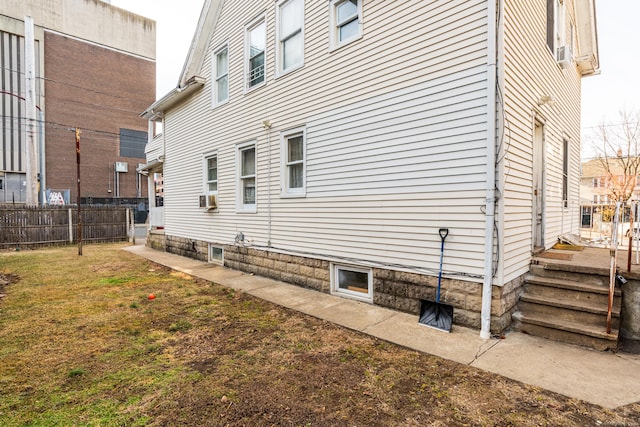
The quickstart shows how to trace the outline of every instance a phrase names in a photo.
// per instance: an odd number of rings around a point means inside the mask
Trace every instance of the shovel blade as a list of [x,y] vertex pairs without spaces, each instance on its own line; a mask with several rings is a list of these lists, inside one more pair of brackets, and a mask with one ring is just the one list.
[[432,301],[422,300],[419,320],[419,324],[450,333],[453,321],[453,306],[448,304],[438,303]]

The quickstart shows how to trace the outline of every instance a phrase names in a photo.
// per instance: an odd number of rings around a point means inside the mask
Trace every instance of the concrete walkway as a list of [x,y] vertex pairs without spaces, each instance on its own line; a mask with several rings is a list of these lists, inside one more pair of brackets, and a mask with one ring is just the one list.
[[453,325],[451,333],[434,330],[418,324],[417,316],[404,313],[315,291],[187,258],[150,249],[139,244],[125,248],[130,252],[178,271],[238,290],[285,307],[403,346],[488,371],[535,386],[612,409],[621,406],[640,401],[640,356],[620,353],[600,352],[555,342],[515,332],[508,333],[504,339],[481,340],[478,331]]

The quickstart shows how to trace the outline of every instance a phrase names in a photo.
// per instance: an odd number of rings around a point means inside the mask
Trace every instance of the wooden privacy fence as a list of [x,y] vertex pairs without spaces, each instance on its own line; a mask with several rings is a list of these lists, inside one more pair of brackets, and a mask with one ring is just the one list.
[[[0,206],[0,248],[19,246],[30,247],[71,244],[77,241],[77,207],[53,206],[26,207]],[[82,206],[81,212],[82,218],[82,241],[89,243],[123,241],[128,240],[132,217],[128,208],[115,206]]]

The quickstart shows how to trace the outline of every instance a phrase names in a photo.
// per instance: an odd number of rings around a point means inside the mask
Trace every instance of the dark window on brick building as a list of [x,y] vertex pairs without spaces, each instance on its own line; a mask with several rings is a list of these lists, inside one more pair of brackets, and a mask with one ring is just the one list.
[[144,149],[147,142],[148,136],[147,132],[120,128],[120,157],[138,158],[143,159],[145,158],[145,154]]

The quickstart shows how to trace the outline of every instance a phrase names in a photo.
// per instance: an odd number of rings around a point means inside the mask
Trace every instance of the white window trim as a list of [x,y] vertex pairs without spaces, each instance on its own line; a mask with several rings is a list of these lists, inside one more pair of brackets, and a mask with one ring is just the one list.
[[[246,94],[266,85],[267,77],[266,69],[267,63],[267,38],[266,13],[253,20],[250,24],[245,26],[244,39],[244,64],[243,83],[244,93]],[[250,87],[248,78],[250,67],[250,31],[264,22],[265,24],[265,34],[264,67],[264,77],[263,82],[254,86]]]
[[350,38],[342,41],[339,40],[339,31],[337,19],[337,6],[345,0],[330,0],[329,5],[329,51],[337,50],[343,46],[360,39],[363,37],[363,15],[362,0],[357,0],[357,11],[358,33]]
[[[219,157],[217,151],[212,152],[208,152],[203,155],[203,186],[204,194],[218,195],[218,190],[214,191],[209,191],[209,185],[208,187],[209,182],[208,177],[208,159],[214,157],[218,160],[218,166],[219,164]],[[219,190],[219,178],[216,181],[218,185]]]
[[[212,107],[214,108],[228,103],[230,96],[230,70],[229,66],[230,62],[228,42],[224,43],[214,50],[212,61],[212,80]],[[217,57],[223,50],[227,50],[227,94],[226,98],[222,101],[218,102],[218,87],[217,64]]]
[[566,44],[566,16],[565,1],[557,0],[555,5],[556,9],[555,42],[558,44],[555,47],[555,54],[557,55],[558,48]]
[[302,59],[300,63],[292,65],[289,69],[284,69],[284,53],[282,47],[282,43],[280,31],[281,10],[283,6],[292,1],[297,1],[295,0],[279,0],[276,4],[276,10],[275,14],[276,18],[275,29],[275,49],[276,67],[275,74],[276,78],[289,73],[303,67],[304,66],[305,36],[305,23],[304,0],[298,0],[303,2],[303,11],[301,28],[302,46]]
[[[306,197],[306,186],[307,182],[306,178],[307,170],[307,150],[306,127],[300,127],[281,132],[281,198],[299,198]],[[303,157],[302,161],[303,167],[303,187],[291,189],[288,186],[288,146],[287,141],[289,137],[297,136],[298,135],[302,135],[303,141]]]
[[[330,263],[330,272],[331,294],[339,295],[364,302],[373,303],[373,273],[372,268],[360,267],[344,264]],[[364,273],[368,274],[368,294],[364,294],[360,292],[339,288],[337,270],[343,270]]]
[[[224,265],[224,247],[216,244],[209,243],[208,248],[208,262],[211,263],[219,265]],[[220,249],[222,252],[222,259],[220,260],[212,258],[211,253],[212,252],[212,248]]]
[[[257,171],[258,163],[257,141],[253,140],[252,141],[241,143],[236,145],[236,213],[257,213],[258,193],[258,175]],[[253,147],[255,151],[255,204],[244,204],[243,201],[242,171],[242,159],[241,152],[250,147]]]
[[554,18],[553,27],[553,47],[548,46],[548,40],[547,42],[547,46],[551,51],[553,57],[557,59],[559,48],[567,44],[566,39],[567,17],[566,15],[565,0],[551,0],[553,7],[553,20]]

